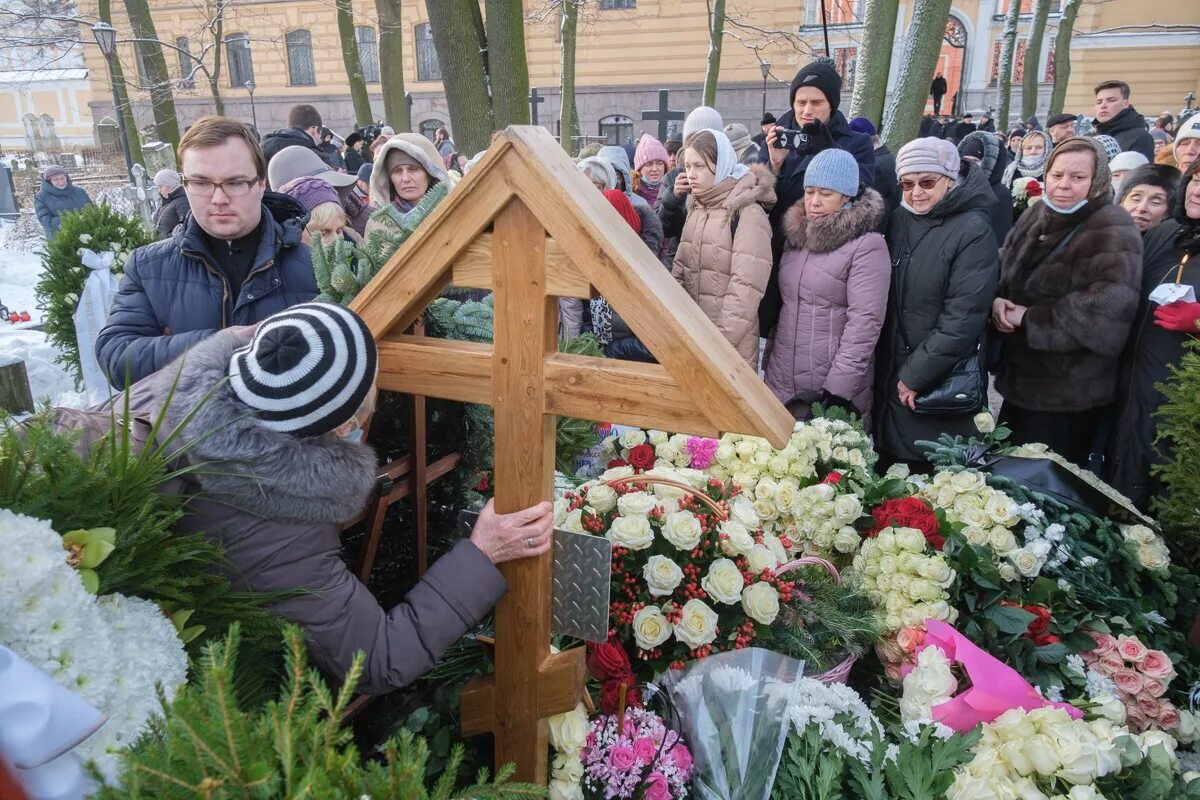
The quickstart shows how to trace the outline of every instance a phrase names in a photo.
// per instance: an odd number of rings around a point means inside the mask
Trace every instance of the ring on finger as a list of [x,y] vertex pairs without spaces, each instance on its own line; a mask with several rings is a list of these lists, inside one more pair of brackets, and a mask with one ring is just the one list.
[[525,541],[526,546],[530,548],[534,547],[536,543],[534,537],[527,537]]

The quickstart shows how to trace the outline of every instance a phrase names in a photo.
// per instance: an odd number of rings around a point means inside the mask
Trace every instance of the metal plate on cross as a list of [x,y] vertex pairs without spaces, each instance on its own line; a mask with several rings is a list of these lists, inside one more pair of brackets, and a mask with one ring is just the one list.
[[[555,634],[571,636],[594,642],[608,641],[612,543],[604,537],[571,532],[556,528],[553,532],[553,574],[551,631]],[[460,525],[469,533],[478,517],[478,512],[460,511],[459,516]]]

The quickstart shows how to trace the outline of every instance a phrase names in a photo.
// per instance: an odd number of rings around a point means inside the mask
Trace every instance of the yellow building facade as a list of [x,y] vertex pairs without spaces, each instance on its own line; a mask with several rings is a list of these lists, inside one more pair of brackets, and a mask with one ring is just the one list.
[[[221,42],[216,44],[195,3],[153,0],[152,13],[175,83],[181,128],[214,109],[204,72],[195,69],[197,60],[211,67],[214,45],[222,48],[220,91],[228,113],[257,123],[262,132],[284,126],[288,108],[299,102],[314,102],[330,127],[347,133],[353,122],[333,3],[323,0],[247,0],[228,5]],[[699,104],[708,49],[705,0],[591,0],[581,12],[578,41],[577,96],[582,133],[621,141],[658,125],[642,119],[642,112],[658,106],[658,90],[667,89],[672,110],[687,110]],[[1145,21],[1146,0],[1083,0],[1072,48],[1067,110],[1090,115],[1094,84],[1115,77],[1133,86],[1135,106],[1145,115],[1180,109],[1188,92],[1200,92],[1200,3],[1195,0],[1154,0],[1154,22]],[[777,114],[786,109],[787,86],[798,67],[825,53],[819,1],[731,0],[716,105],[727,120],[755,126],[764,106]],[[996,104],[995,66],[1007,0],[955,0],[941,61],[959,110],[985,109]],[[405,0],[403,4],[405,88],[412,94],[413,128],[428,131],[450,122],[423,0]],[[560,49],[557,14],[544,11],[542,0],[526,0],[526,45],[531,83],[547,101],[538,107],[539,122],[557,132]],[[848,84],[843,93],[843,112],[849,110],[867,0],[825,0],[831,53]],[[378,82],[377,25],[373,0],[355,2],[355,23],[376,117],[384,112]],[[1060,0],[1053,0],[1046,50],[1037,64],[1023,56],[1029,16],[1022,17],[1017,70],[1039,69],[1041,110],[1047,105],[1055,59],[1052,50]],[[903,0],[895,34],[890,86],[901,68],[914,0]],[[120,55],[128,80],[136,83],[139,71],[127,20],[117,17]],[[108,97],[108,73],[94,45],[85,49],[94,98]],[[135,86],[139,124],[151,122],[147,93]],[[111,103],[93,100],[95,119],[111,113]],[[80,0],[81,14],[95,14],[95,0]],[[244,81],[255,83],[253,105]],[[1012,107],[1020,108],[1018,87]]]

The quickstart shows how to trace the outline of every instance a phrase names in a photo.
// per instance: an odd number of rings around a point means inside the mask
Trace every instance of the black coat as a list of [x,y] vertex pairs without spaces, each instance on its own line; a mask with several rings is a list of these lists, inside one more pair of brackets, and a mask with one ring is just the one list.
[[159,238],[166,238],[170,237],[176,226],[185,221],[190,214],[190,204],[183,186],[179,186],[164,198],[154,218],[154,222],[159,234]]
[[308,133],[303,130],[295,128],[284,128],[268,134],[262,139],[262,148],[268,163],[279,151],[289,146],[301,146],[311,150],[334,169],[341,168],[340,159],[336,162],[332,161],[327,153],[323,152],[316,144]]
[[36,216],[44,231],[48,240],[58,231],[64,213],[78,210],[92,203],[84,189],[73,184],[68,176],[67,185],[60,189],[46,179],[42,179],[41,188],[35,195],[34,202]]
[[1006,242],[998,295],[1028,308],[1021,326],[1011,334],[1001,335],[1002,353],[995,386],[1007,401],[1022,409],[1044,412],[1078,412],[1105,407],[1115,399],[1119,356],[1124,348],[1136,313],[1141,282],[1143,250],[1142,238],[1127,212],[1103,198],[1070,215],[1057,214],[1040,201],[1022,214]]
[[340,169],[345,168],[346,164],[339,148],[331,142],[327,144],[323,142],[316,147],[325,162],[330,164],[336,169]]
[[957,415],[917,415],[899,403],[897,387],[899,380],[921,395],[942,384],[956,364],[976,350],[983,339],[998,278],[998,247],[988,223],[988,211],[995,198],[979,166],[966,163],[957,184],[929,213],[920,216],[902,208],[893,213],[886,236],[893,263],[887,317],[877,350],[876,444],[889,460],[922,461],[926,455],[914,442],[935,439],[942,433],[966,435],[973,433],[973,412]]
[[901,197],[895,167],[895,156],[885,144],[881,144],[875,151],[876,171],[874,187],[884,200],[888,210],[892,211],[899,207]]
[[347,148],[343,154],[344,163],[348,174],[356,175],[364,162],[363,154],[355,148]]
[[[1106,480],[1145,511],[1151,498],[1161,493],[1161,483],[1150,469],[1169,460],[1169,454],[1155,446],[1158,422],[1154,415],[1166,399],[1156,386],[1169,379],[1171,366],[1178,364],[1184,352],[1188,334],[1164,329],[1155,324],[1153,313],[1157,306],[1149,302],[1148,295],[1160,284],[1176,281],[1176,270],[1186,250],[1177,241],[1179,223],[1167,219],[1144,234],[1144,265],[1138,310],[1127,346],[1122,354],[1116,413],[1117,422],[1109,439]],[[1200,294],[1200,247],[1185,265],[1180,283],[1192,286]]]
[[946,79],[943,77],[936,77],[931,81],[930,94],[936,96],[945,95],[948,87]]
[[1008,149],[997,145],[996,154],[996,162],[989,176],[989,183],[995,196],[995,203],[990,212],[990,218],[996,240],[1000,245],[1004,244],[1013,224],[1013,202],[1011,189],[1003,183],[1003,175],[1010,162]]
[[1098,122],[1094,123],[1095,133],[1109,135],[1116,139],[1123,151],[1131,151],[1140,153],[1152,163],[1154,162],[1154,149],[1153,138],[1149,132],[1145,119],[1138,113],[1134,107],[1130,106],[1117,114],[1113,119],[1103,123]]

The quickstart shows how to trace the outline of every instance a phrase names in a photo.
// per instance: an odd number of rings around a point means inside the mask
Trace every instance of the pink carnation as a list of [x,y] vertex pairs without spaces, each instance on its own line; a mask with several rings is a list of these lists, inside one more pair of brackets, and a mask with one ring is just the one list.
[[1174,677],[1175,671],[1169,657],[1160,650],[1147,650],[1141,661],[1139,668],[1143,674],[1148,677],[1161,679],[1168,682]]
[[671,800],[672,797],[670,788],[666,778],[661,772],[652,772],[647,778],[645,784],[644,800]]
[[653,760],[658,750],[656,743],[651,739],[647,737],[643,737],[636,740],[633,745],[633,751],[637,759],[646,764],[650,764]]
[[609,764],[615,771],[623,773],[631,770],[635,765],[637,760],[633,750],[628,747],[619,746],[613,748],[609,755]]
[[1117,640],[1117,651],[1125,660],[1130,662],[1139,663],[1146,657],[1148,650],[1137,638],[1121,635]]
[[1171,730],[1177,728],[1180,722],[1180,716],[1176,707],[1168,701],[1164,701],[1158,716],[1158,722],[1164,729]]
[[701,470],[706,469],[712,464],[719,442],[715,439],[700,437],[689,437],[684,446],[690,456],[692,468]]
[[1134,670],[1126,668],[1115,671],[1112,675],[1113,680],[1120,691],[1129,695],[1135,695],[1141,691],[1143,684],[1143,679],[1140,673]]
[[1117,641],[1110,634],[1092,631],[1090,633],[1097,646],[1090,652],[1097,657],[1101,657],[1110,653],[1116,649]]

